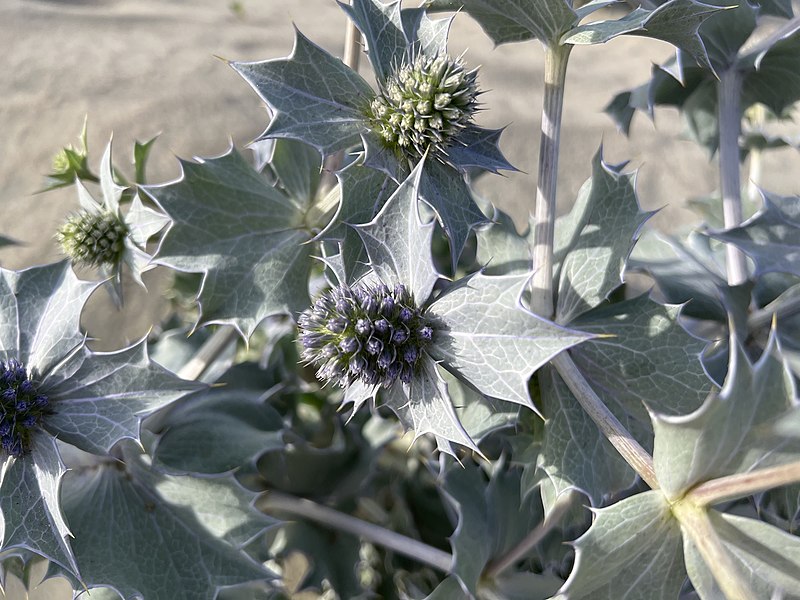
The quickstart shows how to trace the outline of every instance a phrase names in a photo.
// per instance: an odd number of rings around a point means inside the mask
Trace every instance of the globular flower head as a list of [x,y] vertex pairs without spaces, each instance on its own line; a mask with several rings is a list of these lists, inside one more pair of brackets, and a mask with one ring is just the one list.
[[29,450],[32,430],[39,425],[49,409],[49,400],[46,395],[37,393],[36,386],[31,380],[24,365],[12,358],[8,362],[0,361],[0,446],[4,452],[13,457],[20,457]]
[[56,238],[63,251],[73,262],[91,266],[105,266],[112,267],[119,264],[125,249],[125,238],[128,234],[128,227],[118,216],[110,212],[96,212],[84,210],[69,217],[56,234]]
[[471,123],[478,106],[477,70],[467,71],[462,61],[445,55],[431,56],[419,54],[414,61],[404,65],[389,77],[381,93],[371,102],[368,116],[373,128],[387,146],[397,149],[414,160],[421,158],[429,149],[438,154],[446,154],[446,148],[455,142],[459,133]]
[[402,284],[392,289],[382,284],[375,287],[362,286],[358,287],[339,286],[318,298],[312,307],[299,317],[300,339],[303,346],[303,358],[318,367],[317,375],[321,380],[335,382],[345,388],[358,379],[369,385],[389,386],[398,379],[406,383],[410,382],[416,371],[423,352],[433,338],[433,328],[424,314],[416,305],[413,297]]

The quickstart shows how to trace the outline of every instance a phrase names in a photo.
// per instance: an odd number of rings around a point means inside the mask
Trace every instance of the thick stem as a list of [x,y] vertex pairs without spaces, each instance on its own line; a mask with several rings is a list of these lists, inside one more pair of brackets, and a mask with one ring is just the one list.
[[709,506],[723,502],[738,499],[771,489],[800,482],[800,461],[784,465],[723,477],[705,482],[690,491],[686,497],[694,504],[700,506]]
[[559,149],[567,66],[571,45],[547,46],[545,53],[545,83],[542,118],[538,174],[538,182],[533,222],[534,233],[533,266],[531,309],[542,317],[552,318],[554,311],[553,276],[553,255]]
[[697,507],[685,499],[671,506],[673,514],[680,523],[684,535],[693,542],[727,600],[751,600],[758,597],[750,588],[749,583],[742,577],[742,569],[737,566],[729,552],[727,551],[712,524],[705,508]]
[[276,512],[307,519],[335,530],[360,537],[448,574],[451,573],[452,555],[416,540],[364,521],[306,499],[276,492],[266,492],[258,502],[259,509],[265,512],[272,513]]
[[590,386],[567,352],[563,352],[554,358],[552,362],[567,385],[583,408],[624,459],[641,477],[652,489],[658,489],[659,485],[654,470],[653,460],[649,453],[640,445],[611,412]]
[[[730,68],[720,74],[718,85],[719,158],[720,168],[720,178],[723,207],[724,227],[729,229],[740,225],[743,219],[741,192],[740,159],[739,139],[741,132],[741,98],[742,84],[741,75],[736,68]],[[726,248],[728,284],[739,285],[745,282],[748,277],[747,265],[744,253],[733,245],[729,243]]]
[[576,495],[576,492],[567,492],[558,499],[545,519],[514,547],[505,554],[490,562],[487,566],[484,575],[489,578],[494,578],[527,556],[536,545],[551,531],[553,527],[559,524],[563,516],[569,508]]

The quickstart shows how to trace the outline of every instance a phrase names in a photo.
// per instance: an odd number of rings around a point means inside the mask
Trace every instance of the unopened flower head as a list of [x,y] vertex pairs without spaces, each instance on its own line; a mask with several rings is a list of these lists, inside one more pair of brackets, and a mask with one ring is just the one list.
[[8,362],[0,361],[0,444],[4,452],[15,457],[20,457],[30,449],[30,439],[34,428],[38,426],[48,411],[49,401],[47,396],[37,392],[35,384],[29,379],[29,375],[24,365],[12,358]]
[[424,350],[432,340],[434,331],[424,314],[416,305],[412,295],[400,284],[392,290],[383,284],[375,287],[337,287],[317,299],[313,306],[302,314],[299,320],[301,342],[303,346],[303,358],[318,367],[317,375],[321,380],[335,382],[345,388],[358,379],[369,385],[389,386],[398,379],[407,383],[411,381]]
[[369,117],[376,132],[386,145],[400,150],[411,158],[417,159],[423,156],[429,148],[438,153],[445,153],[447,147],[454,143],[460,131],[470,124],[477,107],[477,70],[466,71],[462,61],[443,55],[432,57],[420,54],[412,63],[404,65],[389,78],[383,91],[371,103]]
[[128,232],[127,226],[115,215],[109,212],[99,213],[92,213],[85,210],[69,217],[56,234],[56,238],[65,254],[75,263],[80,263],[90,266],[112,266],[117,264],[120,260],[124,251],[124,240]]

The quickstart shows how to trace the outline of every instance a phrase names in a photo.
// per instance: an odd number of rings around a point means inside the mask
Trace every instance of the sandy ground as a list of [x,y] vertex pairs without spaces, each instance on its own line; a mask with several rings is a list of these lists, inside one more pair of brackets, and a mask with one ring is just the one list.
[[[132,141],[161,134],[150,162],[151,181],[168,181],[179,174],[174,156],[217,155],[227,148],[230,138],[240,148],[260,133],[268,120],[258,97],[218,56],[242,61],[286,56],[292,48],[292,23],[322,46],[341,55],[345,17],[333,0],[240,0],[243,12],[237,15],[227,0],[0,0],[0,211],[0,234],[15,238],[25,245],[0,251],[0,265],[21,268],[61,258],[51,236],[66,214],[78,207],[73,188],[35,196],[58,148],[74,142],[86,114],[89,119],[89,145],[94,168],[112,131],[118,163],[129,161]],[[662,110],[657,115],[658,131],[646,119],[637,118],[631,140],[619,134],[602,110],[614,93],[645,81],[652,64],[671,54],[667,44],[626,37],[598,47],[579,47],[572,54],[564,119],[560,204],[565,210],[590,171],[590,159],[603,141],[608,161],[632,160],[631,167],[641,168],[637,186],[646,209],[665,207],[655,221],[667,230],[694,218],[680,207],[686,198],[707,193],[715,189],[715,170],[701,150],[679,137],[680,123],[676,113]],[[543,52],[537,41],[495,48],[466,14],[457,18],[451,38],[451,53],[462,53],[471,65],[482,65],[480,77],[486,108],[479,123],[491,127],[509,126],[501,143],[506,154],[524,173],[485,178],[481,188],[487,197],[509,211],[522,223],[535,189]],[[131,291],[126,308],[120,315],[111,309],[104,294],[95,294],[83,317],[90,332],[103,338],[103,347],[114,348],[145,335],[159,312],[161,287],[157,275],[149,293]],[[800,160],[797,153],[786,151],[770,155],[763,178],[775,192],[800,194]],[[362,73],[370,78],[364,59]]]

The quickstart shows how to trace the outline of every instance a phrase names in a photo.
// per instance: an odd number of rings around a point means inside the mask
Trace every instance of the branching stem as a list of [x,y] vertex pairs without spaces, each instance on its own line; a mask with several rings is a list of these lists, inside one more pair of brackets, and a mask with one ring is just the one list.
[[562,352],[552,362],[573,394],[587,413],[624,459],[641,477],[652,489],[658,489],[659,485],[655,473],[652,457],[633,437],[625,428],[597,395],[575,364],[567,352]]
[[489,578],[495,578],[527,556],[536,545],[550,532],[553,527],[557,526],[575,498],[576,492],[567,492],[558,498],[547,517],[515,546],[505,554],[495,559],[488,564],[483,575]]
[[705,508],[699,507],[685,499],[671,506],[673,514],[680,523],[683,534],[693,542],[727,600],[751,600],[758,597],[750,588],[748,582],[744,579],[741,568],[737,566],[732,557],[723,544],[710,520],[708,512]]
[[545,50],[545,83],[542,118],[539,160],[538,181],[533,223],[534,232],[532,293],[531,308],[534,312],[545,318],[552,318],[554,310],[553,277],[553,255],[557,181],[561,126],[567,67],[571,46],[551,44]]
[[[741,132],[741,100],[742,82],[741,75],[736,68],[730,68],[720,74],[718,85],[719,158],[721,190],[722,195],[724,226],[729,229],[740,225],[743,220],[741,192],[740,157],[739,139]],[[735,245],[727,244],[726,249],[728,283],[733,286],[743,284],[748,278],[747,265],[745,255]]]
[[800,462],[794,462],[789,464],[752,471],[719,478],[702,483],[688,493],[687,497],[694,504],[700,506],[708,506],[744,497],[781,486],[800,482]]
[[260,510],[269,513],[279,513],[304,518],[338,531],[360,537],[448,574],[450,573],[453,557],[448,553],[419,541],[316,503],[310,500],[272,491],[264,494],[258,504]]

